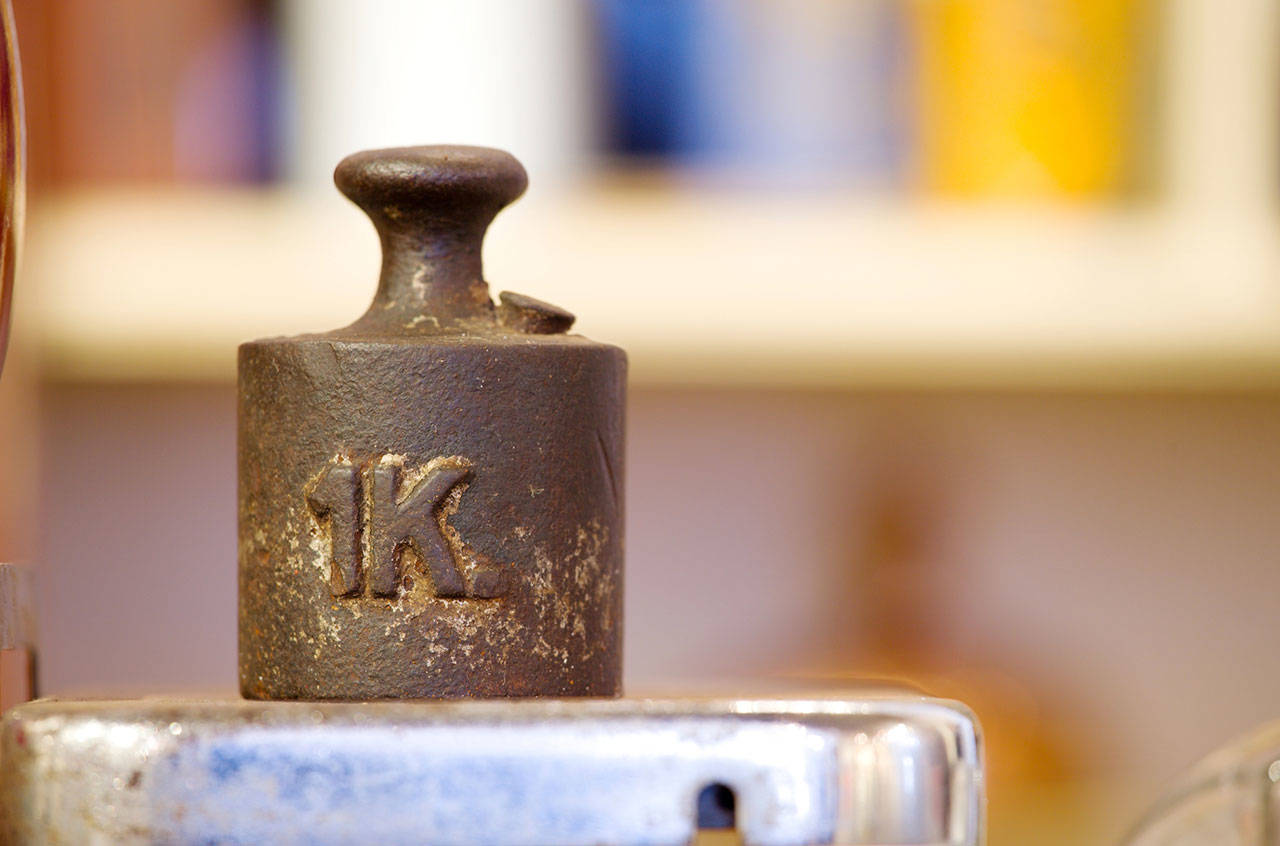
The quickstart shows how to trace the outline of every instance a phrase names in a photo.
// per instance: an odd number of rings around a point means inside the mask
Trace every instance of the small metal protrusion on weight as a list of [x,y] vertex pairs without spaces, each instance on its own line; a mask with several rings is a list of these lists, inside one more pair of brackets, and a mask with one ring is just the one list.
[[524,332],[539,334],[557,334],[567,332],[575,321],[575,315],[564,309],[537,299],[516,293],[503,291],[499,296],[499,318],[503,325]]

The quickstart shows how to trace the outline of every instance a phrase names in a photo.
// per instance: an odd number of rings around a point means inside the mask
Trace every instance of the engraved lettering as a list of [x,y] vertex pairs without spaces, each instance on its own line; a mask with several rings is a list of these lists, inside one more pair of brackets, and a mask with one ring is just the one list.
[[334,597],[354,596],[359,592],[360,544],[358,516],[360,508],[356,469],[348,463],[329,464],[312,483],[306,497],[307,504],[314,515],[328,530],[330,546],[330,590]]
[[403,456],[381,456],[357,466],[342,456],[325,467],[307,487],[306,502],[321,529],[329,534],[330,590],[333,596],[394,598],[401,593],[411,561],[417,563],[429,578],[431,592],[438,598],[494,599],[506,591],[502,571],[490,559],[467,545],[448,522],[471,475],[471,463],[460,456],[436,459],[412,471],[403,465]]
[[401,580],[403,552],[410,548],[423,563],[432,580],[435,594],[446,598],[467,596],[467,589],[454,552],[444,533],[443,504],[450,491],[470,474],[470,468],[459,463],[433,468],[409,490],[398,496],[402,468],[389,464],[379,464],[372,468],[373,481],[371,515],[373,560],[370,575],[370,589],[374,596],[395,596]]

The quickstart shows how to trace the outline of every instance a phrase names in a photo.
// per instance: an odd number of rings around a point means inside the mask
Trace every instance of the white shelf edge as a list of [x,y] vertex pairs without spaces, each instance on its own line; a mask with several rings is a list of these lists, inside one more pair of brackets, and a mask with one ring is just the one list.
[[[495,291],[508,287],[568,306],[581,317],[576,329],[629,350],[634,384],[834,387],[1207,388],[1280,388],[1280,241],[1272,220],[1083,208],[973,208],[860,202],[846,197],[794,197],[687,191],[586,190],[524,201],[498,219],[486,247],[486,273]],[[231,380],[237,343],[254,337],[321,330],[347,323],[362,311],[373,289],[378,249],[370,226],[339,197],[224,189],[77,193],[34,206],[19,293],[19,333],[30,335],[51,378],[87,380]]]

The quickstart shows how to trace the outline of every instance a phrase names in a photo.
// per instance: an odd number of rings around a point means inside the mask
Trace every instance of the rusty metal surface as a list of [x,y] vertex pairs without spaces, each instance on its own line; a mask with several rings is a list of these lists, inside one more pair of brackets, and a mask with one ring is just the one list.
[[241,346],[239,360],[239,493],[240,669],[242,694],[257,699],[365,699],[478,696],[617,696],[621,673],[624,353],[568,333],[573,315],[527,296],[504,294],[500,308],[493,305],[480,267],[481,240],[494,214],[524,191],[526,177],[519,163],[503,152],[481,148],[425,147],[363,152],[341,162],[334,181],[374,222],[384,250],[378,291],[367,313],[350,326],[329,333],[257,341]]
[[[556,700],[365,704],[154,700],[127,702],[34,702],[9,713],[0,729],[0,816],[7,816],[13,843],[208,844],[388,844],[518,846],[688,844],[697,828],[734,827],[744,844],[916,844],[974,846],[982,842],[984,794],[981,736],[972,714],[956,703],[905,694],[894,696],[855,694],[847,698],[782,700]],[[699,800],[710,791],[730,797],[707,810]]]

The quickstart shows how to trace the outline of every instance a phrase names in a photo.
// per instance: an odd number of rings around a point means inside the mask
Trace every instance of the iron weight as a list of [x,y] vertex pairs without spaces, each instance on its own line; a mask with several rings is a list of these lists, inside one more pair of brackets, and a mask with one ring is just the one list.
[[239,349],[239,663],[242,695],[252,699],[362,700],[430,697],[611,696],[620,694],[623,572],[623,420],[626,360],[622,350],[567,333],[574,316],[530,297],[504,293],[495,307],[481,270],[481,241],[492,218],[526,189],[526,172],[504,151],[464,147],[417,147],[364,152],[346,158],[334,173],[338,188],[370,216],[381,240],[384,262],[371,308],[352,325],[331,332],[248,342]]

